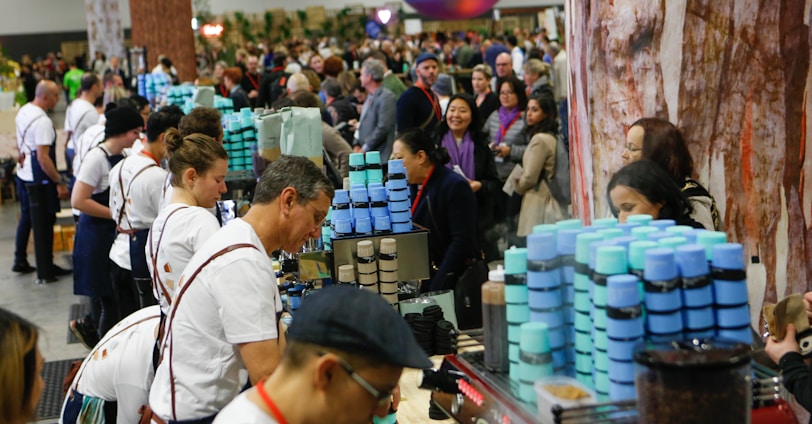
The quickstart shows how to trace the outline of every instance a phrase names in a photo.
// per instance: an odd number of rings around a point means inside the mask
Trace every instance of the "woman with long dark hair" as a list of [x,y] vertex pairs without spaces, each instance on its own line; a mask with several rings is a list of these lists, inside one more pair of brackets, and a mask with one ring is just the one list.
[[467,94],[456,94],[450,98],[445,117],[438,127],[437,134],[438,143],[448,151],[451,160],[444,166],[460,173],[467,179],[477,201],[477,228],[481,247],[485,250],[486,260],[496,260],[499,255],[494,237],[489,234],[494,224],[494,198],[501,188],[493,156],[488,145],[488,135],[482,129],[482,120],[477,111],[474,98]]
[[607,187],[607,199],[613,214],[621,223],[625,223],[628,216],[638,214],[649,214],[655,219],[672,219],[679,225],[687,225],[696,228],[705,228],[690,217],[693,209],[688,200],[677,185],[661,167],[653,161],[642,159],[627,165],[613,175]]
[[431,280],[420,287],[422,292],[452,289],[457,276],[463,272],[468,262],[478,256],[476,225],[476,200],[467,180],[444,166],[450,159],[445,147],[438,147],[434,140],[421,129],[415,128],[398,135],[394,142],[392,156],[403,161],[411,191],[413,222],[429,228],[429,258],[432,264],[430,272]]
[[558,126],[558,120],[556,104],[550,91],[530,98],[525,113],[525,133],[529,140],[528,146],[524,152],[522,161],[523,171],[515,186],[516,193],[522,196],[522,200],[518,224],[517,235],[524,237],[531,233],[535,225],[542,224],[551,224],[564,218],[565,214],[562,207],[552,195],[548,184],[555,173]]

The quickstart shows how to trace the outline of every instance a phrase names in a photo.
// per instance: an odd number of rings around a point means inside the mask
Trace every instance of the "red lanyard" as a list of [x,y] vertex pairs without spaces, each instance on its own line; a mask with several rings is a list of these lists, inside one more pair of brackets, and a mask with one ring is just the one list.
[[287,424],[287,422],[275,403],[271,399],[267,393],[264,387],[264,379],[256,385],[257,392],[264,402],[270,411],[275,420],[280,424]]
[[433,165],[429,170],[424,181],[423,182],[413,202],[411,210],[412,215],[414,215],[417,206],[422,196],[424,189],[433,173],[434,169]]
[[254,88],[254,89],[258,89],[259,87],[259,85],[257,81],[253,78],[249,72],[246,72],[245,74],[247,78],[248,76],[249,81]]
[[442,118],[441,117],[441,109],[438,101],[433,95],[433,93],[430,93],[424,88],[419,84],[415,84],[424,94],[428,99],[432,105],[433,111],[439,122]]
[[140,153],[150,158],[159,166],[160,166],[160,162],[154,155],[149,152],[145,150],[142,150]]
[[521,114],[520,112],[508,125],[509,126],[505,127],[504,124],[500,124],[500,130],[501,136],[500,141],[496,144],[500,144],[503,140],[504,142],[505,136],[506,134],[515,122],[520,118]]
[[218,90],[219,90],[222,97],[228,97],[228,91],[222,83],[218,85]]

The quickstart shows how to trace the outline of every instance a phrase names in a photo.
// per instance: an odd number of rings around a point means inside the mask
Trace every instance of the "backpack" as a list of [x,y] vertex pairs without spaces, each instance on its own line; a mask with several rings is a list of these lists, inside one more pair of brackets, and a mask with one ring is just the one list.
[[555,134],[556,140],[555,170],[552,178],[547,178],[546,172],[542,172],[539,178],[539,184],[542,180],[546,180],[549,189],[553,197],[558,201],[560,205],[565,206],[569,205],[571,201],[570,168],[569,152],[564,143],[562,133]]

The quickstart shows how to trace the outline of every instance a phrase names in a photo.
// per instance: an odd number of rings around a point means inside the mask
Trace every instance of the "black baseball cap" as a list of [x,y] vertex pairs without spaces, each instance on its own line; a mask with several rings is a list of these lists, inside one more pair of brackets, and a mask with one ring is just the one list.
[[286,339],[340,350],[397,366],[421,369],[429,368],[433,365],[414,337],[410,328],[400,314],[378,294],[348,286],[332,286],[320,290],[304,299],[300,308],[296,313],[287,334]]

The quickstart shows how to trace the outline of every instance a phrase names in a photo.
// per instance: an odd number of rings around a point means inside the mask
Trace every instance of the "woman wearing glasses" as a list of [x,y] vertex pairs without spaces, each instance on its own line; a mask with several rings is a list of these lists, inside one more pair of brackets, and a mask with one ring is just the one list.
[[634,122],[630,127],[626,135],[626,144],[622,156],[625,165],[641,159],[648,159],[660,166],[681,189],[683,194],[687,197],[693,210],[690,216],[708,230],[721,230],[721,221],[715,200],[701,184],[693,179],[693,161],[685,142],[679,130],[667,120],[656,118],[643,118]]
[[[485,130],[489,133],[491,150],[493,151],[497,172],[501,183],[504,184],[513,169],[517,164],[521,164],[527,143],[524,133],[525,124],[524,113],[527,103],[527,96],[524,83],[515,76],[510,76],[502,81],[499,87],[499,95],[500,107],[490,115],[485,125]],[[515,194],[510,197],[504,194],[500,194],[501,199],[496,199],[495,217],[497,222],[503,222],[507,223],[506,234],[516,234],[517,227],[516,222],[521,203],[521,195]]]

